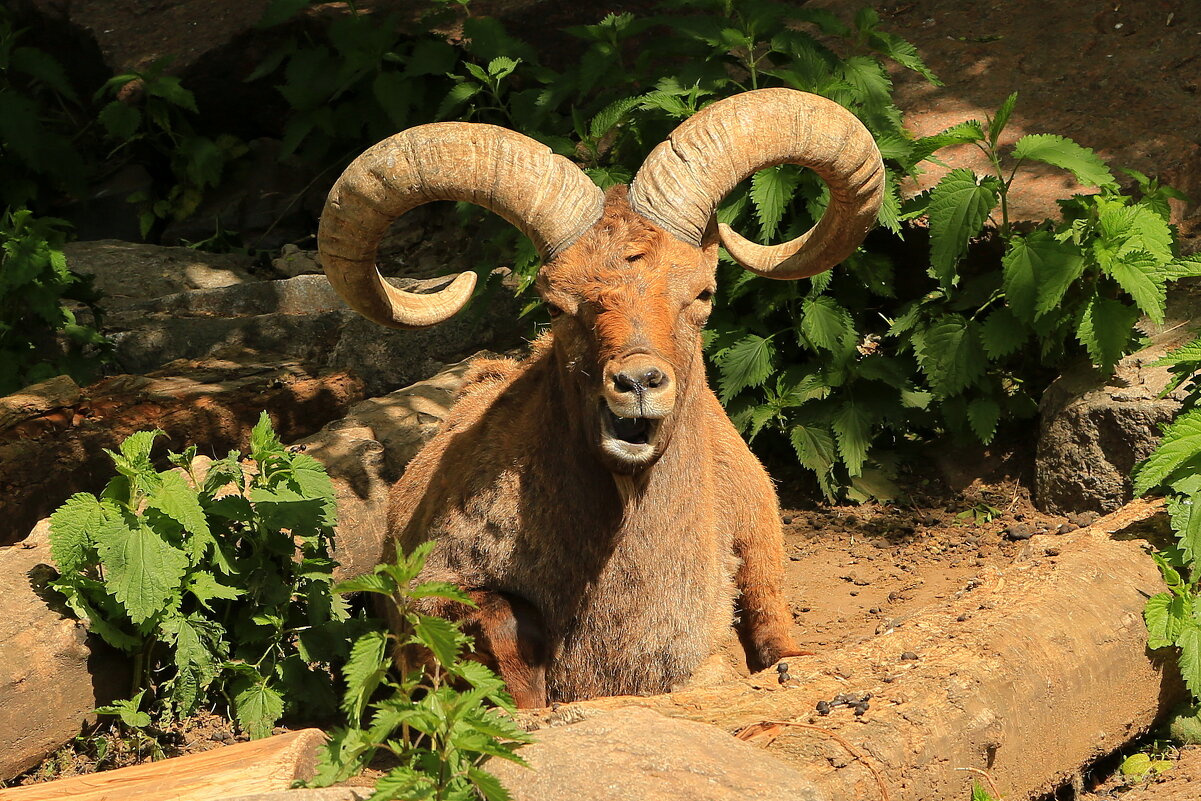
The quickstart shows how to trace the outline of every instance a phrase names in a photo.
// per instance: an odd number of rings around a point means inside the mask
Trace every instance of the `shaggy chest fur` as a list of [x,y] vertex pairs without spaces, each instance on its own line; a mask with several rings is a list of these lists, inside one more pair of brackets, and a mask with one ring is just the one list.
[[498,431],[495,437],[485,435],[491,414],[515,424],[504,398],[514,375],[464,396],[445,428],[419,455],[393,494],[392,533],[408,547],[428,538],[437,542],[422,577],[518,595],[537,607],[544,619],[552,655],[546,678],[550,700],[564,701],[601,695],[661,693],[687,678],[731,622],[733,611],[733,536],[713,506],[713,455],[707,442],[683,438],[652,467],[638,489],[619,486],[618,480],[578,450],[567,447],[526,447]]

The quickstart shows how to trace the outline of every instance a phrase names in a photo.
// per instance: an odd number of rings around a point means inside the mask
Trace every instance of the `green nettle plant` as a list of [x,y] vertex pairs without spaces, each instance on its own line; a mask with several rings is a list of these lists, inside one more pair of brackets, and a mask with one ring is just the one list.
[[[342,707],[350,725],[335,731],[322,755],[314,785],[327,787],[360,771],[381,751],[390,753],[395,765],[377,781],[371,801],[394,799],[435,799],[439,801],[465,801],[482,797],[488,801],[507,801],[509,794],[481,765],[493,757],[526,764],[514,751],[531,739],[509,716],[515,709],[501,679],[484,665],[463,656],[473,643],[453,622],[419,613],[414,602],[427,597],[445,598],[471,607],[475,604],[459,588],[442,582],[414,583],[433,545],[425,542],[407,556],[398,548],[395,563],[378,565],[373,573],[337,585],[337,593],[364,592],[380,595],[396,606],[397,631],[370,630],[355,640],[343,671],[346,687]],[[401,658],[395,677],[390,675],[394,652]]]
[[1144,612],[1149,649],[1177,647],[1181,673],[1195,701],[1201,698],[1201,541],[1201,412],[1198,406],[1201,388],[1197,378],[1201,372],[1201,339],[1197,339],[1167,355],[1156,364],[1169,367],[1174,377],[1162,394],[1167,394],[1181,388],[1186,390],[1183,412],[1164,430],[1161,442],[1148,458],[1137,466],[1133,474],[1134,492],[1139,496],[1157,491],[1165,495],[1171,528],[1177,543],[1152,554],[1169,589],[1148,599]]
[[[711,349],[721,395],[736,423],[752,438],[769,429],[788,436],[802,464],[814,471],[828,497],[844,489],[852,499],[888,495],[887,456],[870,450],[882,440],[945,433],[991,443],[1001,422],[1035,415],[1038,395],[1063,366],[1084,357],[1106,375],[1136,345],[1139,315],[1162,323],[1168,282],[1201,273],[1201,260],[1178,257],[1166,201],[1180,194],[1132,170],[1138,195],[1122,193],[1105,163],[1091,151],[1063,137],[1045,134],[1026,135],[1006,150],[998,144],[1016,102],[1015,93],[986,124],[970,121],[917,141],[880,140],[882,151],[911,171],[944,146],[973,143],[987,155],[995,174],[979,176],[966,169],[951,170],[930,190],[903,204],[898,220],[926,219],[929,230],[929,265],[926,278],[898,277],[886,258],[861,251],[836,272],[778,288],[754,278],[728,275],[727,302],[714,327]],[[1022,167],[1034,161],[1070,171],[1079,182],[1100,192],[1061,200],[1062,218],[1019,233],[1008,222],[1008,191]],[[999,210],[992,238],[1000,259],[971,246]]]
[[69,271],[62,247],[67,237],[67,223],[54,218],[36,217],[27,209],[7,209],[0,218],[0,396],[29,385],[65,373],[82,383],[91,379],[109,351],[109,342],[91,325],[80,321],[64,300],[88,306],[94,320],[98,313],[95,304],[98,299],[89,279]]
[[117,473],[100,495],[76,493],[51,516],[50,549],[60,575],[52,584],[93,633],[134,659],[130,698],[103,711],[118,715],[127,726],[139,727],[184,717],[209,701],[226,702],[243,730],[255,737],[266,736],[286,711],[319,715],[332,713],[336,701],[329,664],[345,656],[347,610],[332,588],[331,540],[336,511],[332,486],[320,462],[282,447],[265,413],[252,431],[249,465],[235,451],[202,469],[193,446],[167,456],[174,468],[156,471],[149,456],[160,431],[134,433],[110,454]]
[[0,204],[13,208],[30,205],[49,190],[80,192],[85,182],[85,162],[72,141],[73,133],[84,124],[86,113],[61,64],[44,51],[19,42],[26,29],[15,28],[11,11],[0,6]]
[[141,71],[133,71],[113,76],[96,92],[95,99],[113,98],[99,110],[98,118],[110,148],[104,160],[127,158],[145,166],[151,171],[154,182],[150,189],[130,194],[128,201],[137,204],[142,237],[147,237],[158,220],[184,220],[198,209],[206,190],[219,184],[229,163],[247,152],[246,144],[232,135],[222,134],[212,137],[197,130],[199,112],[193,94],[181,85],[179,78],[165,73],[169,60],[159,59]]

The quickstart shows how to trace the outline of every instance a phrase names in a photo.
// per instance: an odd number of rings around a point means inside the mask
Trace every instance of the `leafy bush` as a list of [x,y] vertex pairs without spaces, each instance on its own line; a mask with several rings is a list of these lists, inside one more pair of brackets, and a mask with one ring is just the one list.
[[1201,699],[1201,592],[1201,471],[1201,409],[1198,405],[1198,375],[1201,371],[1201,339],[1197,339],[1169,354],[1155,364],[1168,367],[1176,376],[1162,394],[1184,387],[1187,391],[1183,412],[1164,430],[1162,440],[1149,457],[1138,465],[1133,473],[1134,493],[1141,496],[1157,490],[1165,495],[1170,522],[1177,543],[1152,554],[1169,591],[1149,597],[1144,612],[1149,649],[1178,647],[1180,671],[1194,699]]
[[144,166],[151,171],[154,180],[150,189],[131,194],[127,200],[138,205],[141,235],[147,237],[158,220],[182,220],[191,216],[199,206],[205,190],[218,186],[228,163],[247,152],[246,144],[226,133],[213,138],[198,131],[195,122],[199,113],[193,94],[181,85],[179,78],[165,73],[169,59],[159,59],[141,71],[132,71],[111,77],[97,92],[95,98],[113,97],[99,112],[98,117],[110,146],[106,160],[122,157]]
[[64,221],[49,217],[36,218],[28,209],[6,210],[0,218],[0,396],[65,372],[82,384],[90,379],[110,348],[107,341],[92,325],[80,323],[72,309],[63,304],[64,300],[89,305],[95,318],[97,297],[89,279],[69,271],[62,248],[67,236],[67,226]]
[[73,132],[86,121],[86,113],[62,66],[43,50],[19,42],[25,30],[16,28],[11,10],[0,6],[0,203],[12,209],[29,205],[49,188],[79,192],[84,187],[86,172],[84,159],[72,141]]
[[[398,763],[377,781],[372,801],[402,798],[507,800],[509,796],[496,779],[480,767],[491,756],[525,764],[514,750],[531,739],[508,715],[515,709],[501,679],[485,666],[462,655],[473,643],[453,622],[419,613],[414,602],[424,598],[445,598],[474,608],[474,602],[458,588],[442,582],[414,583],[433,545],[426,542],[407,556],[398,547],[396,563],[376,566],[374,573],[337,585],[336,591],[344,593],[360,591],[380,595],[396,606],[397,632],[368,631],[354,641],[344,672],[346,688],[342,706],[350,725],[334,732],[322,755],[315,785],[328,786],[361,771],[380,750],[390,752]],[[398,679],[389,677],[394,652],[401,656]],[[412,655],[428,654],[427,665],[410,662]],[[369,707],[375,711],[364,729],[364,716]]]
[[[986,124],[969,120],[939,134],[910,142],[880,142],[909,171],[943,147],[971,143],[985,152],[996,173],[980,177],[965,169],[950,170],[934,188],[903,204],[898,219],[926,219],[929,227],[928,275],[900,278],[883,255],[860,251],[840,269],[793,285],[772,286],[758,279],[727,275],[726,308],[714,314],[712,357],[717,366],[719,393],[737,423],[752,439],[768,429],[788,436],[802,464],[814,471],[828,497],[846,485],[853,499],[890,492],[884,470],[873,469],[877,442],[945,433],[989,444],[1002,421],[1030,417],[1037,413],[1037,398],[1061,368],[1083,357],[1106,375],[1137,344],[1136,322],[1142,314],[1162,323],[1167,282],[1201,273],[1201,260],[1179,258],[1165,200],[1177,194],[1137,173],[1138,197],[1122,193],[1105,163],[1092,152],[1063,137],[1041,134],[1023,136],[1003,155],[998,142],[1017,100],[1014,94]],[[1101,191],[1061,201],[1062,217],[1020,234],[1009,225],[1007,195],[1023,165],[1033,160],[1071,171],[1078,181]],[[998,206],[1002,217],[991,235],[984,227]],[[992,242],[997,255],[972,245],[981,235]]]
[[117,473],[100,495],[76,493],[51,516],[51,553],[61,576],[52,584],[93,633],[135,659],[130,699],[112,708],[127,725],[142,726],[187,715],[209,700],[228,702],[241,727],[255,737],[266,736],[287,709],[327,715],[336,705],[329,665],[345,652],[346,607],[332,590],[331,540],[336,511],[332,487],[322,465],[310,456],[283,448],[264,413],[251,433],[251,466],[234,452],[201,468],[194,446],[166,456],[174,468],[156,471],[149,455],[160,430],[132,434],[110,455]]

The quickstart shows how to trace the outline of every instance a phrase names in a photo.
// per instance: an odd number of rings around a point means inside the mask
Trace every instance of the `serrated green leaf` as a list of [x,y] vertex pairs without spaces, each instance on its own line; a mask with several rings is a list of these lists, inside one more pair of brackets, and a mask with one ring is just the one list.
[[1017,101],[1018,93],[1014,92],[1003,102],[997,113],[990,122],[989,129],[989,142],[995,148],[1002,132],[1007,125]]
[[446,582],[425,582],[408,588],[406,593],[409,598],[416,599],[430,597],[441,598],[454,601],[473,608],[477,605],[467,593],[457,586]]
[[1186,464],[1191,465],[1201,451],[1201,409],[1192,409],[1183,414],[1164,430],[1164,434],[1158,446],[1146,460],[1136,468],[1133,478],[1135,496],[1141,496],[1168,480],[1177,469]]
[[998,200],[998,183],[995,178],[987,177],[979,179],[968,169],[960,168],[949,172],[931,191],[928,213],[930,225],[931,259],[930,273],[946,289],[957,283],[955,266],[967,249],[971,239],[979,234],[985,222]]
[[220,583],[213,574],[202,571],[197,571],[190,576],[186,588],[204,607],[211,610],[210,601],[218,599],[223,600],[235,600],[245,594],[243,590],[225,585]]
[[1116,300],[1093,296],[1082,311],[1076,333],[1077,339],[1086,349],[1095,365],[1107,375],[1111,373],[1114,367],[1124,354],[1130,341],[1134,325],[1139,316],[1138,308]]
[[234,700],[235,709],[239,727],[253,738],[258,739],[269,736],[274,725],[283,716],[283,697],[265,682],[252,684],[236,694]]
[[123,518],[109,518],[96,536],[99,554],[105,569],[107,585],[110,591],[124,606],[131,620],[140,625],[165,609],[169,600],[178,594],[182,575],[188,564],[187,554],[173,547],[139,518],[127,516]]
[[807,298],[802,302],[801,333],[815,346],[833,352],[845,351],[854,344],[855,334],[851,315],[833,298],[826,295]]
[[1159,593],[1148,599],[1144,608],[1144,619],[1148,632],[1148,647],[1153,650],[1174,645],[1181,633],[1188,616],[1185,609],[1185,602],[1183,598],[1169,593]]
[[1015,143],[1012,153],[1014,159],[1034,159],[1070,171],[1079,182],[1087,186],[1116,186],[1116,181],[1104,161],[1090,149],[1081,146],[1068,138],[1051,134],[1031,134],[1023,137]]
[[935,86],[943,86],[942,81],[928,68],[919,55],[916,47],[911,43],[895,35],[879,31],[872,31],[868,37],[868,42],[871,47],[895,61],[902,66],[920,74],[928,81]]
[[480,768],[470,765],[467,768],[467,777],[487,801],[511,801],[511,796],[496,777]]
[[370,573],[340,582],[334,586],[334,592],[340,593],[367,592],[386,595],[392,595],[397,589],[397,584],[387,576],[379,573]]
[[142,114],[139,109],[120,101],[114,100],[107,104],[99,113],[97,118],[104,128],[109,137],[122,141],[127,141],[133,138],[137,133],[142,121]]
[[228,655],[228,646],[225,641],[225,632],[216,621],[209,620],[198,614],[192,614],[185,616],[172,616],[163,621],[162,628],[174,650],[173,659],[178,670],[185,671],[191,669],[196,682],[195,690],[187,692],[190,697],[185,703],[184,715],[191,712],[191,705],[200,694],[204,692],[220,672],[220,664]]
[[775,351],[770,339],[751,334],[737,342],[723,353],[718,362],[718,379],[721,400],[724,405],[735,395],[747,387],[762,385],[773,372]]
[[1103,270],[1115,280],[1134,300],[1139,309],[1157,324],[1163,324],[1166,305],[1166,288],[1158,280],[1159,261],[1149,253],[1142,251],[1134,251],[1114,259],[1098,260]]
[[629,112],[643,102],[643,97],[627,97],[612,102],[594,116],[590,122],[589,135],[594,140],[598,140],[606,134],[622,121]]
[[838,409],[831,418],[831,426],[835,434],[840,455],[851,477],[860,477],[870,441],[871,418],[863,407],[852,402],[847,402]]
[[60,574],[74,573],[87,562],[87,554],[91,546],[93,533],[105,525],[106,511],[100,500],[90,493],[77,493],[69,498],[50,516],[50,537],[51,555]]
[[210,533],[207,521],[196,491],[189,486],[184,476],[174,470],[159,473],[159,483],[151,492],[147,503],[148,507],[157,509],[178,523],[190,533],[208,538]]
[[945,398],[957,395],[969,386],[983,373],[986,362],[977,334],[977,324],[968,321],[959,315],[944,315],[926,329],[917,353],[919,365],[938,396]]
[[931,136],[918,139],[914,144],[911,158],[915,163],[926,159],[939,149],[945,147],[976,142],[986,139],[982,124],[974,120],[969,120],[955,125]]
[[1084,258],[1075,243],[1058,241],[1050,231],[1036,231],[1024,236],[1015,236],[1010,240],[1009,247],[1002,259],[1003,273],[1002,283],[1006,296],[1007,305],[1018,319],[1029,323],[1058,307],[1067,290],[1082,274],[1085,264]]
[[343,676],[346,683],[346,690],[342,703],[342,708],[353,726],[361,725],[362,717],[371,696],[385,675],[390,663],[388,655],[390,639],[383,631],[370,631],[357,638],[351,648],[349,657],[343,670]]
[[980,327],[981,343],[990,359],[997,360],[1016,352],[1029,339],[1029,330],[1014,314],[1008,306],[996,308],[987,315]]
[[799,174],[789,165],[781,165],[755,172],[751,179],[750,198],[756,210],[757,220],[760,226],[762,239],[767,242],[775,236],[785,209],[795,193],[799,180]]
[[828,472],[832,467],[836,458],[835,442],[829,431],[817,426],[797,424],[790,431],[790,440],[802,465],[820,474]]
[[1193,697],[1201,697],[1201,629],[1196,621],[1190,619],[1186,622],[1177,638],[1176,644],[1181,648],[1179,663],[1181,676]]
[[140,711],[141,702],[146,690],[144,689],[131,698],[117,701],[112,704],[99,707],[95,710],[98,714],[115,715],[119,717],[124,725],[134,728],[144,728],[150,725],[151,719],[147,713]]
[[425,615],[417,615],[414,627],[416,638],[433,653],[438,662],[444,665],[453,663],[457,658],[465,636],[452,622],[442,618]]
[[272,456],[283,451],[283,446],[275,432],[269,416],[263,411],[251,432],[250,442],[251,458],[260,463],[264,462]]
[[500,80],[511,74],[516,68],[520,62],[520,59],[514,59],[503,56],[499,56],[490,61],[487,70],[489,75],[496,80]]
[[1000,407],[995,399],[987,397],[973,398],[967,405],[967,417],[972,430],[984,445],[990,444],[995,434],[1001,411]]

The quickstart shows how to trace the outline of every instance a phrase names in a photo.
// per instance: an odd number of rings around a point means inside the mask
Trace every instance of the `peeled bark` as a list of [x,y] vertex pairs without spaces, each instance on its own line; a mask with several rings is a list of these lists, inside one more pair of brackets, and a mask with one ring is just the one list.
[[210,801],[227,797],[289,789],[295,781],[311,779],[315,774],[317,749],[325,742],[325,734],[317,729],[305,729],[277,736],[221,748],[201,753],[99,773],[0,791],[0,801],[117,801]]

